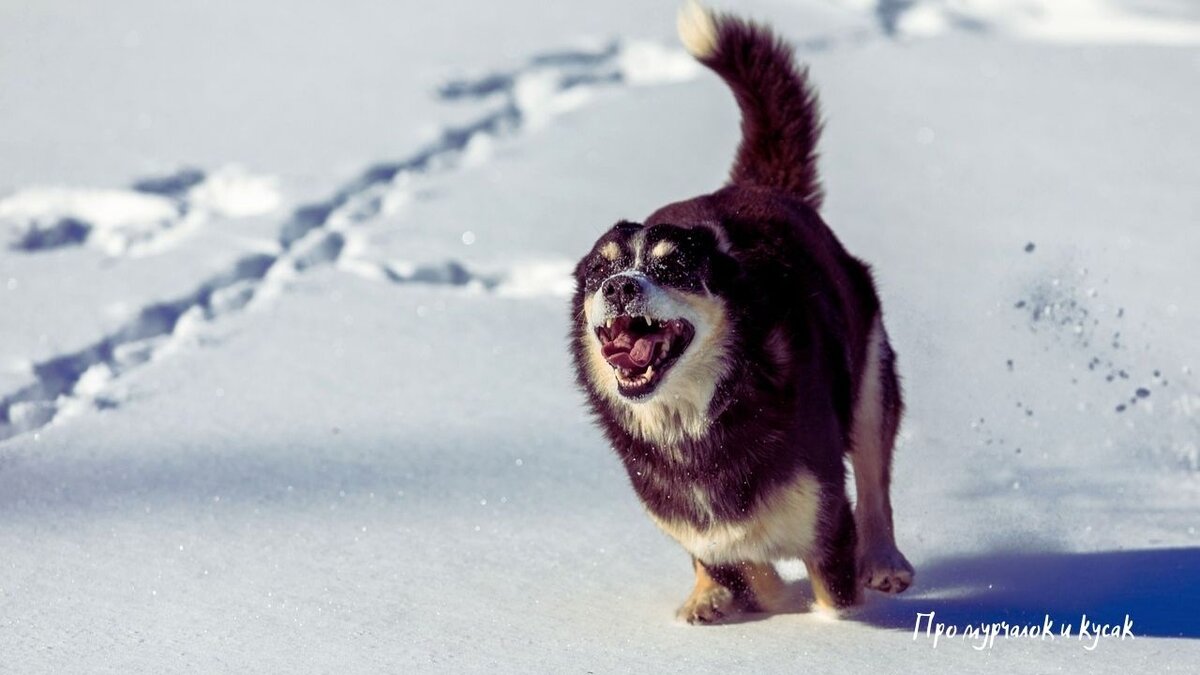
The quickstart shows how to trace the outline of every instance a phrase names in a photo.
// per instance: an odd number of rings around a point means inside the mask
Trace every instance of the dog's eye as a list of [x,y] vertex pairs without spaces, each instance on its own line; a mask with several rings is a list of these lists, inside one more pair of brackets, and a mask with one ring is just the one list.
[[593,276],[598,275],[603,271],[606,266],[606,262],[599,260],[593,262],[588,273]]

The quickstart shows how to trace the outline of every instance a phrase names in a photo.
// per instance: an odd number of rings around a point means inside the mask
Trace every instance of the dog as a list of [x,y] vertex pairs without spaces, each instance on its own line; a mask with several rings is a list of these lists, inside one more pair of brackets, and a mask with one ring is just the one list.
[[[677,616],[688,623],[712,623],[741,612],[786,611],[788,594],[772,562],[798,558],[805,563],[817,605],[837,609],[858,603],[862,587],[899,594],[913,582],[913,568],[895,545],[889,490],[892,452],[903,408],[895,356],[882,321],[880,304],[868,266],[847,252],[818,214],[823,196],[816,165],[820,121],[815,94],[789,47],[768,28],[692,3],[679,12],[679,34],[689,53],[728,83],[740,108],[742,136],[726,186],[710,194],[664,206],[641,222],[621,221],[602,235],[574,269],[571,344],[577,381],[651,519],[692,555],[696,584]],[[853,465],[857,498],[853,512],[846,490],[846,455]]]

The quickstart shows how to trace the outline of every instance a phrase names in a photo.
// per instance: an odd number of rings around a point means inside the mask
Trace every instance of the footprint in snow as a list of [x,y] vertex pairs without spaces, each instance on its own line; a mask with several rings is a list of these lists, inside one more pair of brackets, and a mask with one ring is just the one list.
[[250,175],[234,165],[209,173],[191,167],[166,175],[138,179],[127,189],[33,187],[20,190],[0,200],[0,224],[7,224],[14,232],[8,248],[25,253],[35,253],[73,246],[90,246],[113,256],[138,256],[158,252],[177,241],[209,217],[239,218],[269,213],[279,207],[281,200],[274,177]]

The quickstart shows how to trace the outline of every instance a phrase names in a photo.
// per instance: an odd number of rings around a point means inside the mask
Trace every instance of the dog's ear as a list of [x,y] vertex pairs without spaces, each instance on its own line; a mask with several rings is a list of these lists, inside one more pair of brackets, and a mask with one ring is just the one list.
[[689,266],[703,271],[704,286],[713,294],[719,294],[737,278],[740,269],[736,260],[728,254],[726,242],[718,229],[708,225],[686,227],[682,235],[684,247],[689,258]]
[[711,293],[719,294],[731,286],[741,272],[737,260],[728,253],[728,243],[719,229],[709,225],[688,228],[688,235],[692,240],[694,249],[703,255],[707,270],[706,286]]
[[619,237],[626,237],[636,232],[644,227],[643,224],[625,220],[620,220],[610,230],[609,234],[616,235]]
[[712,227],[701,225],[686,228],[684,236],[691,242],[696,249],[707,252],[719,250],[720,240],[715,231]]
[[741,273],[741,269],[736,259],[717,249],[710,257],[708,290],[714,294],[721,294],[734,285]]

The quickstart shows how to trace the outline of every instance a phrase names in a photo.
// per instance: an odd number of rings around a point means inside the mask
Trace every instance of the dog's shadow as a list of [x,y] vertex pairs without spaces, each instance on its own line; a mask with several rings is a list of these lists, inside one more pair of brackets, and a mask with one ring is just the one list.
[[[865,604],[844,612],[844,619],[892,629],[914,630],[918,614],[935,613],[937,622],[962,627],[1005,621],[1012,625],[1041,626],[1047,614],[1057,627],[1072,624],[1077,630],[1084,613],[1092,623],[1123,625],[1126,614],[1132,619],[1134,636],[1200,638],[1200,547],[1083,553],[1029,552],[984,554],[940,560],[917,568],[916,584],[903,595],[891,597],[868,591]],[[807,611],[812,595],[807,580],[789,583],[788,592],[797,612]],[[768,615],[745,615],[747,621],[760,620]]]

